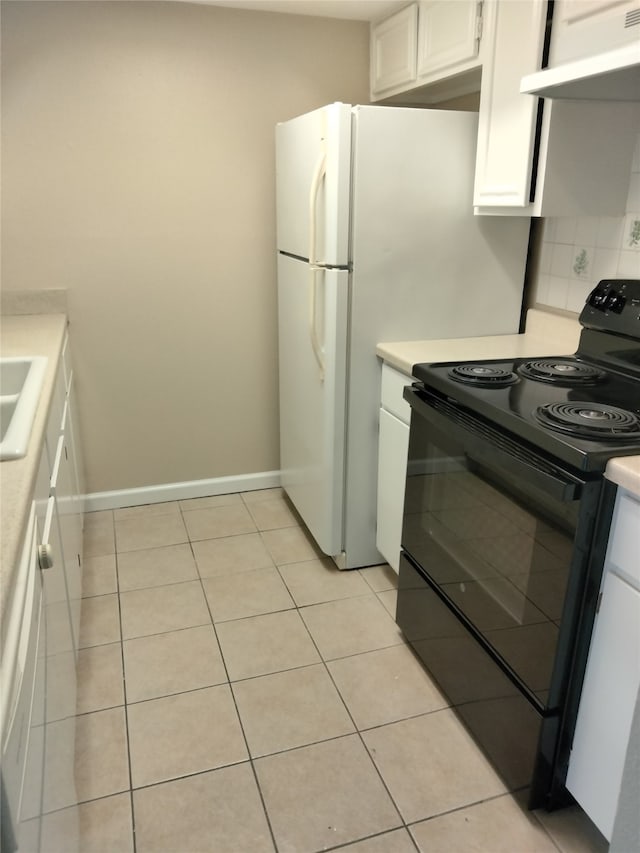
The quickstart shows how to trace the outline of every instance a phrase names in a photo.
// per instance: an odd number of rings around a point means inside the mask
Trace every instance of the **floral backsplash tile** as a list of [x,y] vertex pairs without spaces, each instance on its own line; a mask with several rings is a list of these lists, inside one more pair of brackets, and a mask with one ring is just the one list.
[[590,263],[590,259],[589,252],[586,248],[582,248],[577,251],[572,267],[572,269],[574,276],[583,280],[588,278]]
[[627,277],[640,278],[640,138],[639,134],[632,167],[625,215],[620,217],[548,218],[544,222],[537,275],[534,284],[534,301],[538,304],[579,313],[591,289],[603,278]]

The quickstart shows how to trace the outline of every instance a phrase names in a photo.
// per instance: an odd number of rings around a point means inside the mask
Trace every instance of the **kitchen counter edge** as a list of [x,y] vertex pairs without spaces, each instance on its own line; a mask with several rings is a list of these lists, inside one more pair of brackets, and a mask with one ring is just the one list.
[[[581,327],[575,319],[557,316],[535,309],[530,309],[527,314],[526,331],[520,334],[487,336],[470,338],[412,341],[382,342],[377,345],[376,354],[386,363],[406,374],[411,375],[415,364],[439,362],[513,358],[573,354],[577,349]],[[640,455],[614,458],[608,462],[604,476],[640,499]]]
[[16,578],[15,574],[18,564],[45,439],[46,427],[57,375],[68,318],[64,313],[0,316],[0,356],[5,357],[28,356],[46,356],[48,360],[46,372],[26,454],[22,459],[0,461],[0,625],[5,625],[6,609],[11,599]]

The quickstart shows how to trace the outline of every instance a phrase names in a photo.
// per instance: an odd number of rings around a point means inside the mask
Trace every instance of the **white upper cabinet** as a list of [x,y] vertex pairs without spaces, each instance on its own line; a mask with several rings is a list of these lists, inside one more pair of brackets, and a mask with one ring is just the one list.
[[371,100],[392,99],[404,103],[434,103],[473,92],[479,91],[483,44],[482,40],[483,16],[489,15],[496,0],[455,0],[422,0],[371,26]]
[[639,116],[636,104],[599,101],[584,102],[539,100],[536,96],[520,93],[520,79],[541,66],[546,21],[547,3],[543,0],[499,1],[493,21],[492,54],[484,62],[480,105],[474,200],[477,213],[524,216],[569,216],[620,215],[624,213]]
[[419,4],[417,74],[420,78],[453,67],[461,71],[461,66],[470,62],[474,65],[479,52],[480,20],[479,10],[481,5],[475,0],[459,0],[453,4],[448,0],[424,0]]
[[480,104],[474,199],[474,206],[515,207],[522,209],[522,215],[529,203],[538,103],[537,98],[522,96],[519,92],[519,83],[522,76],[539,66],[542,53],[545,27],[546,3],[536,0],[523,0],[523,2],[499,2],[493,21],[493,31],[490,36],[493,46],[492,54],[484,63]]
[[370,57],[371,65],[371,85],[372,97],[397,88],[409,85],[415,81],[417,54],[416,50],[417,38],[417,24],[418,18],[417,5],[413,4],[401,10],[385,20],[371,27]]
[[628,100],[640,101],[640,0],[555,0],[548,68],[523,78],[521,90],[556,98]]
[[387,103],[431,105],[472,92],[479,92],[479,120],[473,204],[477,214],[521,216],[619,216],[625,213],[635,140],[640,129],[640,106],[629,95],[640,101],[640,77],[617,87],[615,99],[561,100],[523,93],[524,80],[556,72],[552,69],[541,71],[546,35],[551,24],[550,54],[560,63],[559,70],[593,60],[578,57],[579,52],[614,47],[599,58],[621,51],[636,51],[636,67],[627,73],[640,73],[640,0],[557,0],[549,23],[547,0],[421,0],[371,27],[372,99]]

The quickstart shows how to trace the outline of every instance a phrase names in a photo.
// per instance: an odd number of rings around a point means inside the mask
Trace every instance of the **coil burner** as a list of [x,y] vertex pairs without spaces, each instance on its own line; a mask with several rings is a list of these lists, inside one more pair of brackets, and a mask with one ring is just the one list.
[[520,375],[533,380],[571,386],[596,384],[605,380],[607,374],[603,370],[574,360],[548,359],[530,361],[523,364],[517,369]]
[[535,412],[535,416],[539,423],[548,428],[576,437],[604,441],[624,441],[640,439],[640,418],[632,412],[612,406],[590,402],[572,402],[570,403],[552,403],[538,407]]
[[498,367],[484,364],[466,364],[453,367],[448,371],[448,375],[454,380],[465,384],[483,388],[499,388],[511,385],[518,381],[516,374],[510,371],[506,371]]

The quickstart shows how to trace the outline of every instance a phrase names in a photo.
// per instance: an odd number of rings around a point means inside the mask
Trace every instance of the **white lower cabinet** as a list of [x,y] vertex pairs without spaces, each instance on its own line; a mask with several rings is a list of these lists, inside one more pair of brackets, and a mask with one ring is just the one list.
[[28,524],[5,632],[0,671],[1,761],[2,814],[0,821],[0,841],[3,850],[27,851],[40,849],[41,823],[42,771],[45,747],[45,717],[44,616],[42,604],[42,579],[38,564],[37,549],[38,542],[34,511],[32,510]]
[[381,554],[395,571],[399,572],[399,561],[409,437],[410,405],[402,397],[404,387],[413,381],[410,376],[398,371],[386,364],[382,365],[381,402],[379,425],[377,515],[376,545]]
[[67,592],[71,618],[71,624],[75,648],[78,649],[80,622],[80,612],[82,593],[82,567],[81,563],[82,545],[82,518],[78,510],[78,497],[72,448],[68,433],[63,433],[59,436],[51,482],[51,494],[55,496],[57,523],[59,527]]
[[[79,477],[77,459],[82,459],[77,430],[73,431],[74,413],[73,387],[68,337],[65,341],[57,382],[58,405],[52,409],[51,417],[57,420],[47,428],[47,447],[50,464],[48,488],[49,497],[42,543],[49,548],[53,565],[44,571],[47,634],[52,640],[47,645],[46,735],[43,798],[43,833],[50,831],[53,825],[61,835],[56,842],[71,853],[78,851],[78,836],[77,793],[75,783],[75,746],[77,685],[76,666],[79,647],[82,594],[82,534],[83,530],[82,501],[83,483]],[[66,810],[63,816],[57,813],[62,809]]]
[[567,788],[607,839],[611,839],[621,788],[622,777],[630,741],[631,725],[640,687],[640,562],[637,557],[640,540],[640,500],[619,489],[615,507],[601,590],[601,602],[594,626],[567,777]]
[[[2,722],[2,760],[3,813],[2,848],[44,852],[54,847],[72,853],[79,851],[75,757],[77,673],[82,585],[82,483],[78,462],[81,457],[77,428],[73,431],[74,418],[71,375],[61,361],[50,409],[33,495],[33,516],[27,531],[22,561],[16,577],[29,580],[34,603],[28,614],[31,627],[11,657],[29,678],[22,685],[17,706],[24,717],[17,734],[4,716]],[[9,650],[3,648],[2,669],[4,682],[8,664]],[[7,759],[6,749],[15,751],[11,761]],[[24,782],[16,787],[16,772]],[[20,601],[11,604],[11,616]],[[49,835],[55,829],[55,844]],[[16,581],[16,588],[20,590],[22,581]],[[16,768],[14,776],[8,771],[12,767]]]

